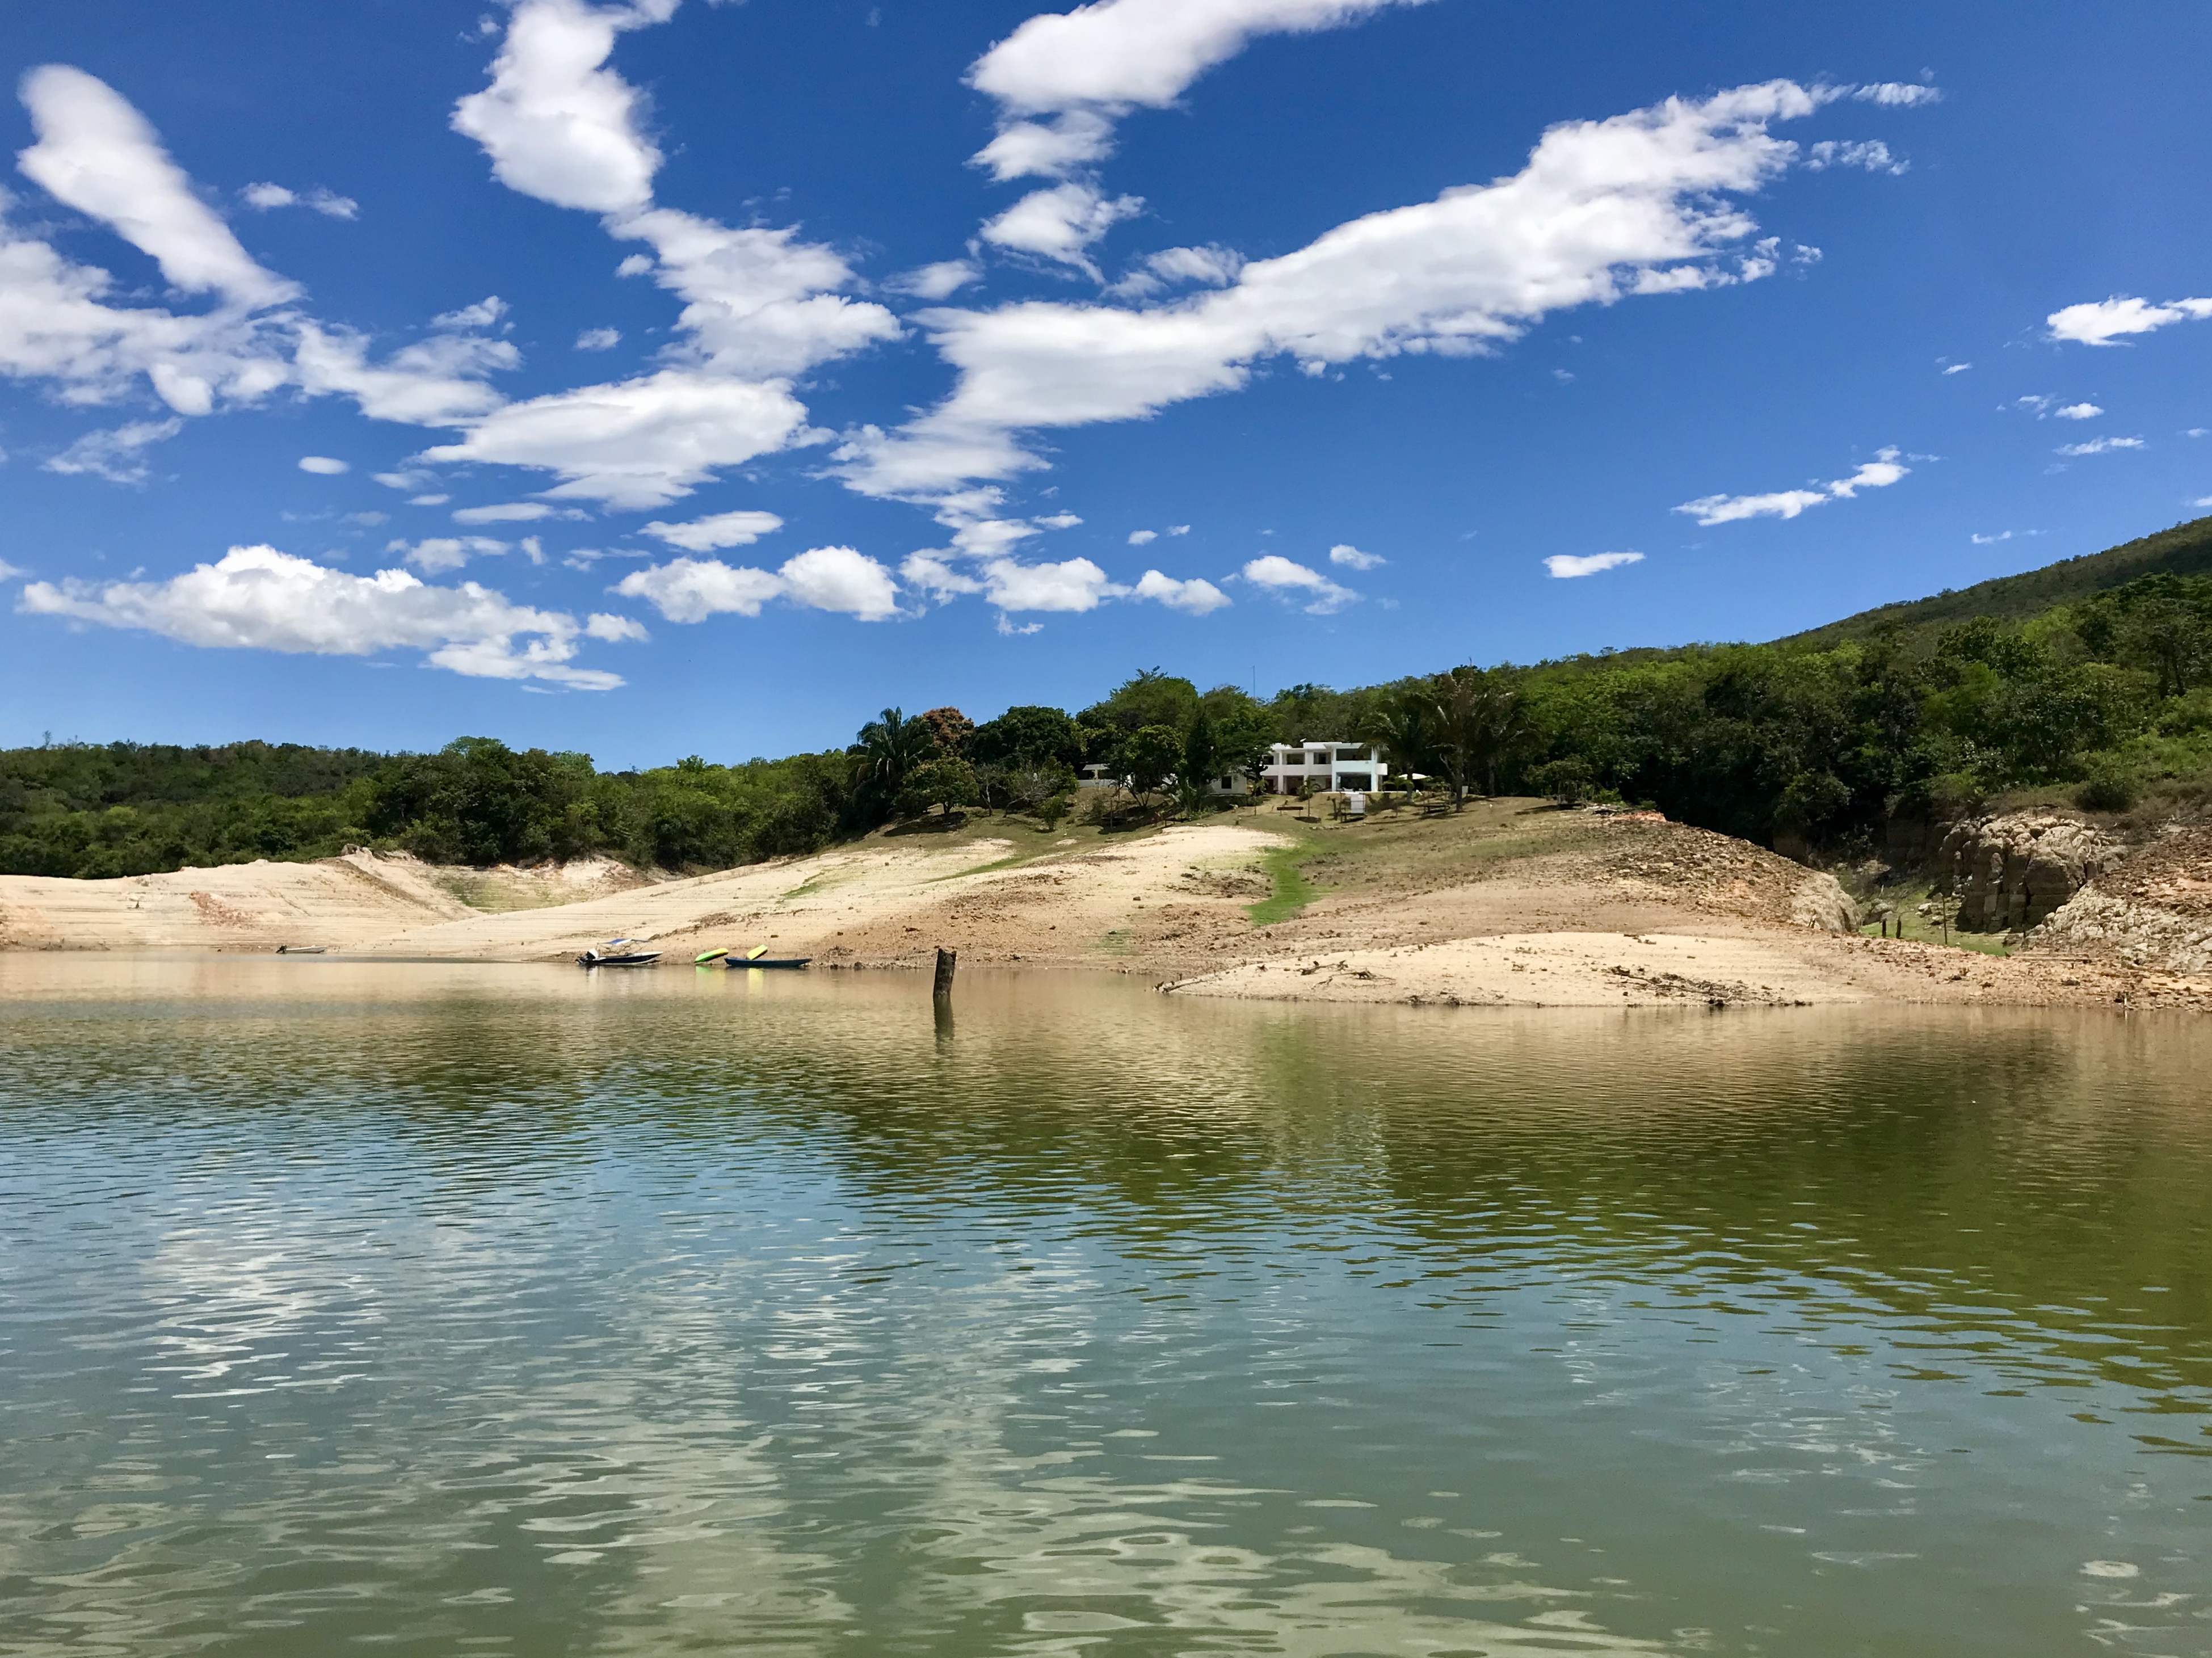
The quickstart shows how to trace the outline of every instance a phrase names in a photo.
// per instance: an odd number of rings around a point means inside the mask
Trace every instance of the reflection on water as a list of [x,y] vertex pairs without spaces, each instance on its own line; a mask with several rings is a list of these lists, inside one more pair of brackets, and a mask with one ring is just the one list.
[[1698,1014],[1294,1008],[1163,999],[1119,979],[965,977],[948,1021],[916,977],[7,958],[0,975],[0,1654],[678,1653],[997,1655],[1370,1654],[2212,1654],[2211,1035],[2179,1019],[1938,1011]]

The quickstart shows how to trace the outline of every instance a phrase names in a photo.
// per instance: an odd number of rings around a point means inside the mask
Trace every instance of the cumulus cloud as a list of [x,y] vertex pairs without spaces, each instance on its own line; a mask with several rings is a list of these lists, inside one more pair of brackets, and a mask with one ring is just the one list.
[[2142,437],[2104,437],[2092,440],[2058,446],[2056,452],[2065,457],[2084,457],[2115,451],[2140,449],[2148,446]]
[[1204,615],[1232,604],[1231,598],[1212,583],[1200,579],[1176,580],[1155,569],[1148,569],[1132,589],[1133,596],[1139,599],[1152,600],[1192,615]]
[[1319,572],[1278,555],[1269,555],[1248,562],[1240,572],[1244,580],[1287,599],[1309,598],[1304,608],[1310,614],[1330,614],[1358,598],[1358,594],[1334,582]]
[[1140,546],[1148,544],[1158,538],[1158,532],[1149,529],[1142,529],[1130,533],[1127,538],[1127,545]]
[[784,521],[776,514],[764,511],[738,510],[681,523],[653,521],[643,525],[641,531],[687,551],[699,552],[749,544],[782,528]]
[[189,179],[167,155],[151,126],[136,109],[102,82],[71,66],[46,64],[24,76],[20,90],[39,140],[18,156],[19,169],[57,198],[100,222],[155,259],[171,284],[190,293],[215,293],[240,306],[259,307],[295,296],[295,286],[264,270],[249,256],[226,224],[193,191]]
[[896,585],[889,570],[874,560],[848,546],[827,546],[806,550],[785,563],[779,571],[787,596],[794,602],[818,610],[850,615],[865,621],[884,620],[898,613]]
[[614,614],[594,612],[588,616],[584,631],[590,636],[609,642],[647,642],[651,636],[645,627],[632,618]]
[[1334,564],[1358,571],[1368,571],[1383,566],[1388,561],[1382,556],[1365,552],[1352,545],[1340,544],[1331,547],[1328,555],[1329,561]]
[[2054,417],[2073,421],[2090,419],[2102,416],[2106,411],[2100,406],[2089,402],[2081,402],[2054,409],[2051,412]]
[[1395,4],[1420,3],[1422,0],[1101,0],[1068,12],[1031,16],[970,67],[969,82],[1000,104],[1000,135],[976,159],[1001,179],[1030,174],[1055,175],[1103,158],[1111,149],[1112,122],[1135,107],[1168,107],[1200,75],[1240,52],[1253,38],[1267,33],[1312,32],[1353,23]]
[[612,591],[623,596],[646,599],[672,623],[696,623],[718,613],[757,616],[764,604],[780,598],[808,607],[850,615],[863,621],[884,620],[897,614],[897,586],[888,568],[850,547],[834,546],[810,550],[787,562],[777,573],[725,564],[721,560],[681,558],[629,574]]
[[1112,582],[1102,568],[1087,558],[1025,564],[1009,557],[987,559],[981,565],[984,597],[1002,611],[1088,612],[1109,598],[1124,596],[1129,590]]
[[2124,337],[2146,333],[2177,322],[2212,317],[2212,298],[2190,298],[2154,305],[2138,297],[2115,296],[2102,301],[2078,303],[2052,313],[2045,319],[2051,340],[2106,346],[2120,343]]
[[508,342],[454,335],[434,336],[392,353],[382,364],[369,361],[369,341],[352,331],[302,320],[297,325],[294,364],[300,385],[311,394],[335,393],[349,396],[369,418],[423,426],[454,426],[499,407],[502,396],[478,376],[519,364],[520,355]]
[[1642,561],[1645,556],[1639,551],[1626,550],[1582,556],[1555,555],[1547,557],[1543,562],[1551,577],[1557,579],[1572,579],[1584,577]]
[[349,221],[357,217],[358,203],[354,200],[319,186],[300,192],[276,184],[265,182],[251,184],[240,190],[240,197],[247,205],[258,210],[269,210],[297,205],[305,207],[325,216]]
[[1852,500],[1860,489],[1887,488],[1909,474],[1911,469],[1900,463],[1899,449],[1887,447],[1877,452],[1875,459],[1863,464],[1851,476],[1820,487],[1742,496],[1711,495],[1679,505],[1671,510],[1693,517],[1699,525],[1709,526],[1761,517],[1795,519],[1809,507],[1833,500]]
[[483,148],[500,181],[511,189],[556,205],[611,215],[648,203],[662,155],[643,134],[644,96],[604,65],[618,33],[665,21],[675,10],[673,0],[659,0],[629,8],[597,9],[570,0],[527,0],[512,14],[488,88],[459,100],[451,120],[454,129]]
[[421,459],[432,462],[501,464],[550,471],[564,481],[549,493],[557,497],[599,501],[611,507],[641,510],[663,507],[711,478],[718,468],[736,465],[787,446],[805,430],[805,410],[781,382],[758,383],[691,371],[666,369],[629,381],[579,388],[507,405],[477,422],[461,441],[426,450]]
[[1005,248],[1070,264],[1096,276],[1096,268],[1085,250],[1114,224],[1141,212],[1143,199],[1130,195],[1109,198],[1089,183],[1072,181],[1031,192],[982,226],[979,234],[984,240]]
[[175,437],[182,428],[182,420],[173,418],[161,422],[131,422],[117,428],[88,433],[44,463],[44,470],[61,474],[94,476],[112,483],[134,486],[144,483],[149,477],[149,465],[143,452],[152,445]]
[[579,689],[607,689],[623,683],[615,674],[570,666],[582,631],[572,616],[519,605],[472,581],[449,587],[428,585],[403,569],[357,577],[264,545],[232,548],[223,558],[162,582],[33,582],[22,592],[20,610],[155,634],[193,646],[329,655],[368,655],[391,649],[419,649],[430,665],[472,677],[545,681]]
[[580,332],[575,342],[574,349],[580,351],[593,352],[609,349],[619,343],[622,337],[620,331],[610,326],[586,330]]
[[1113,297],[1129,299],[1148,298],[1175,286],[1194,285],[1221,287],[1233,282],[1244,265],[1243,257],[1231,250],[1217,246],[1168,248],[1148,256],[1133,271],[1107,290]]
[[1028,301],[987,312],[939,308],[919,319],[959,377],[948,399],[896,433],[863,427],[837,452],[844,477],[864,494],[927,500],[971,479],[1002,479],[1045,464],[1018,440],[1023,431],[1139,418],[1179,401],[1241,388],[1261,358],[1286,354],[1311,373],[1347,361],[1413,353],[1467,355],[1496,350],[1557,308],[1736,283],[1771,268],[1772,260],[1729,261],[1756,226],[1730,197],[1757,190],[1789,166],[1796,148],[1767,131],[1771,122],[1812,113],[1820,101],[1806,88],[1782,81],[1551,129],[1518,174],[1343,224],[1294,253],[1245,264],[1230,286],[1155,309]]
[[341,459],[325,456],[310,455],[300,458],[297,464],[300,470],[313,474],[329,476],[343,475],[349,471],[349,464]]

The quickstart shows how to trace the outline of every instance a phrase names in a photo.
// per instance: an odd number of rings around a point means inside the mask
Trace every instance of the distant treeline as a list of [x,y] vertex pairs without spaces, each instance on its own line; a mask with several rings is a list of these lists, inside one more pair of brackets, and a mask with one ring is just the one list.
[[2148,793],[2168,805],[2212,793],[2212,577],[2159,573],[2027,617],[1877,629],[1824,649],[1800,641],[1586,655],[1527,667],[1465,668],[1346,690],[1297,684],[1265,701],[1150,670],[1078,713],[1023,705],[978,726],[954,708],[884,712],[844,750],[723,766],[694,756],[666,768],[602,774],[587,757],[464,738],[435,754],[384,754],[247,742],[217,748],[69,744],[0,752],[0,872],[105,878],[253,859],[325,857],[351,843],[409,850],[433,861],[484,865],[602,853],[670,871],[720,867],[815,849],[898,819],[979,805],[1059,818],[1085,764],[1128,780],[1144,812],[1217,811],[1206,780],[1259,767],[1273,741],[1372,740],[1394,772],[1447,793],[1512,792],[1650,803],[1675,818],[1769,843],[1789,838],[1840,850],[1870,842],[1889,817],[1951,817],[2010,791],[2063,788],[2087,808],[2124,811]]

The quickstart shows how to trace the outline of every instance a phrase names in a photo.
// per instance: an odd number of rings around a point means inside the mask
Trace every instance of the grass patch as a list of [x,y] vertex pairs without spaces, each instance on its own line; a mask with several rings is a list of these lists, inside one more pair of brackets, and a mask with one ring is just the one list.
[[1271,897],[1247,907],[1246,913],[1255,926],[1264,926],[1291,919],[1313,902],[1321,890],[1305,876],[1302,865],[1315,855],[1311,847],[1293,847],[1273,849],[1261,855],[1261,868],[1273,880],[1273,889]]

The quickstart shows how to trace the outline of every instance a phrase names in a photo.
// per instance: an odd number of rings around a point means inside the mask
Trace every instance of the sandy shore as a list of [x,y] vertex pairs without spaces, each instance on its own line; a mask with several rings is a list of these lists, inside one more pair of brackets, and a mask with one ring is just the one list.
[[1263,811],[1128,835],[992,820],[929,833],[884,835],[819,854],[650,884],[605,865],[548,872],[455,872],[361,853],[313,864],[254,864],[100,883],[0,877],[0,949],[267,950],[304,944],[372,958],[556,961],[615,936],[639,939],[677,963],[712,946],[811,957],[818,969],[918,969],[948,945],[969,963],[1099,969],[1144,975],[1180,995],[1493,1006],[1759,1005],[1892,1001],[2212,1007],[2212,980],[2073,958],[2014,957],[1857,937],[1835,884],[1750,844],[1674,824],[1604,820],[1503,800],[1454,817],[1336,826]]

